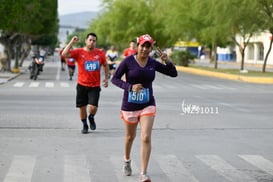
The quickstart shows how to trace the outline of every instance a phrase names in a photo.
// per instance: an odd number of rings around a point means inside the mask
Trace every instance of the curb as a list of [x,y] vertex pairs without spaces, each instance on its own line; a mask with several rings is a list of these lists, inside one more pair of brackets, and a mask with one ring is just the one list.
[[201,75],[205,76],[214,77],[226,79],[233,80],[242,81],[251,83],[268,84],[273,84],[273,78],[271,77],[251,77],[247,76],[235,75],[225,73],[221,73],[210,71],[197,69],[193,68],[178,66],[176,66],[176,68],[179,72],[180,71],[193,74]]
[[25,70],[22,70],[18,73],[10,73],[10,75],[5,76],[1,76],[0,74],[0,85],[8,82],[9,81],[10,81],[16,78],[22,74],[25,73]]
[[6,83],[11,80],[14,79],[20,75],[22,73],[17,73],[17,74],[7,77],[0,77],[0,85]]

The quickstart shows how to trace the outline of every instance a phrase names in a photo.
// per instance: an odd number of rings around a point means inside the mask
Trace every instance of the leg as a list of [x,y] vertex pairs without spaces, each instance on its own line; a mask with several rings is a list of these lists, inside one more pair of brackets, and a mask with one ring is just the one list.
[[72,72],[72,68],[68,66],[69,74],[69,79],[72,80],[72,76],[73,76]]
[[88,133],[87,115],[87,103],[88,105],[87,99],[88,97],[86,92],[86,88],[84,86],[77,84],[76,89],[76,107],[80,109],[80,119],[83,125],[83,128],[81,132],[84,134]]
[[146,174],[149,161],[151,150],[151,137],[154,120],[155,117],[153,116],[142,116],[140,117],[141,133],[141,174]]
[[89,113],[88,120],[89,118],[90,128],[91,130],[95,130],[96,128],[96,124],[94,118],[95,115],[97,111],[97,107],[93,105],[89,105]]
[[89,88],[88,95],[88,101],[89,105],[88,110],[89,114],[88,119],[89,119],[90,127],[91,130],[95,130],[96,128],[96,124],[94,118],[95,115],[97,111],[99,101],[100,93],[100,89],[101,91],[100,87],[96,87],[92,88]]
[[131,163],[131,158],[130,156],[132,145],[136,135],[137,123],[133,124],[129,124],[125,122],[124,121],[126,129],[126,134],[124,140],[124,157],[123,172],[125,176],[131,176],[132,172]]
[[111,76],[113,76],[115,71],[115,69],[112,69],[111,72]]
[[87,115],[86,106],[82,106],[81,108],[80,106],[80,119],[82,120],[87,118]]
[[89,105],[88,110],[89,114],[93,115],[94,117],[97,111],[97,106],[91,105]]
[[64,71],[65,70],[64,66],[65,68],[65,60],[61,60],[61,70]]
[[126,132],[124,140],[124,160],[130,160],[130,158],[131,148],[136,135],[137,123],[135,124],[129,124],[125,122],[124,122],[125,124]]
[[80,106],[80,118],[83,125],[83,128],[81,132],[83,133],[81,134],[87,134],[88,132],[87,117],[87,115],[86,106],[82,106],[81,108]]

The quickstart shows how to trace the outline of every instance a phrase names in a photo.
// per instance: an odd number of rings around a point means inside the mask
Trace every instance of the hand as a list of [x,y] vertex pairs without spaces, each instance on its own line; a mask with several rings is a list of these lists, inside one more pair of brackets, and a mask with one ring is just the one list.
[[143,85],[141,84],[136,84],[132,85],[132,91],[134,92],[138,92],[143,89]]
[[106,80],[103,80],[103,85],[105,88],[108,87],[108,79],[104,79]]
[[167,62],[168,61],[168,57],[166,53],[164,53],[158,46],[157,49],[159,53],[159,55],[162,61]]
[[73,36],[71,40],[72,43],[75,43],[79,41],[79,38],[77,36]]

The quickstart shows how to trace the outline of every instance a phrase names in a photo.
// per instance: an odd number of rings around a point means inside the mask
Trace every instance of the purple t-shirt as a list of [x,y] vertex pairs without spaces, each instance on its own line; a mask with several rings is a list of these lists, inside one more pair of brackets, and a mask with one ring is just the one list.
[[[111,81],[115,85],[125,90],[124,91],[122,103],[121,110],[128,111],[135,111],[140,110],[150,105],[155,105],[155,100],[153,94],[152,82],[154,81],[155,77],[155,72],[157,71],[163,74],[173,77],[177,77],[177,71],[175,67],[172,63],[163,64],[149,57],[147,63],[145,67],[141,67],[137,62],[134,54],[125,58],[120,64],[116,70],[114,75]],[[131,91],[133,84],[142,84],[144,88],[148,89],[148,98],[147,102],[143,103],[144,102],[138,103],[133,103],[130,101],[128,101],[129,92]],[[125,75],[126,81],[121,79],[123,75]],[[145,94],[144,99],[147,95]]]

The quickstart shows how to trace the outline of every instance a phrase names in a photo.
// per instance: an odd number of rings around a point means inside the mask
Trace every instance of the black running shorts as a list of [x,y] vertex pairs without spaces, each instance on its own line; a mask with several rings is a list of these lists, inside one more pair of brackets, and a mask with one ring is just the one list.
[[98,105],[100,94],[101,88],[99,87],[89,87],[83,86],[79,84],[77,84],[76,91],[77,89],[76,100],[76,107],[80,107],[88,105],[89,104],[98,107]]

